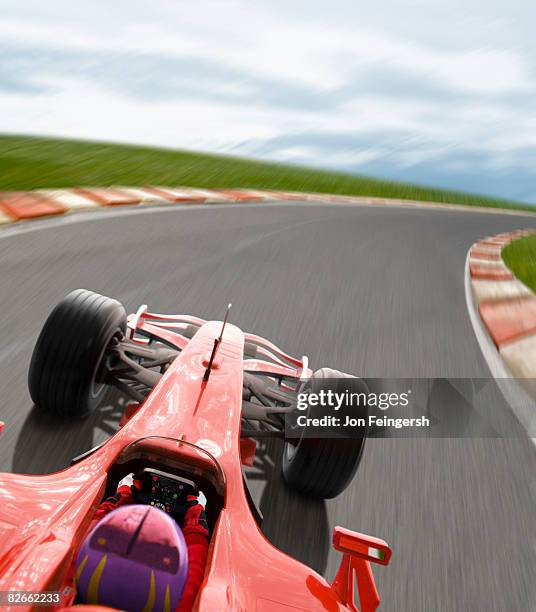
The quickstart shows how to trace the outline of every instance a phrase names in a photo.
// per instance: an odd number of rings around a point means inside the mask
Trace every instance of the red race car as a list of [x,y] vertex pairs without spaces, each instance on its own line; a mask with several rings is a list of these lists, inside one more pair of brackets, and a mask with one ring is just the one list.
[[38,409],[63,418],[80,418],[96,410],[107,388],[114,387],[130,400],[118,432],[101,445],[74,459],[70,468],[48,475],[0,474],[0,604],[9,609],[31,609],[47,605],[54,609],[111,610],[102,606],[77,602],[72,566],[99,503],[114,492],[119,481],[128,474],[149,470],[163,478],[161,507],[176,483],[191,482],[205,494],[210,541],[204,578],[193,609],[209,611],[358,610],[370,612],[380,604],[369,562],[388,565],[391,551],[385,541],[335,526],[332,545],[343,555],[333,583],[276,548],[262,534],[259,515],[248,489],[242,466],[252,464],[258,438],[281,437],[284,441],[282,472],[288,486],[308,496],[331,499],[349,485],[361,458],[366,436],[359,439],[286,437],[285,420],[296,408],[296,394],[313,385],[320,389],[327,378],[347,376],[332,370],[310,371],[307,359],[289,356],[270,342],[226,322],[207,321],[191,316],[151,314],[144,305],[128,318],[120,302],[83,289],[70,292],[51,312],[36,343],[29,371],[29,392]]

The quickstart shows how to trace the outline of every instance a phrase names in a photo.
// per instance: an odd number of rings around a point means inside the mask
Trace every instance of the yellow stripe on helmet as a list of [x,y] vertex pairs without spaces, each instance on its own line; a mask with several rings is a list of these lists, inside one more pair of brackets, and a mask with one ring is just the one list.
[[155,601],[155,590],[156,592],[155,583],[155,578],[154,571],[151,571],[151,575],[149,592],[149,596],[147,601],[143,609],[142,608],[142,612],[152,612],[154,607]]
[[171,612],[170,593],[170,587],[168,583],[166,586],[164,602],[164,606],[163,611],[166,612]]
[[107,559],[107,555],[104,555],[94,571],[89,581],[87,597],[87,603],[98,604],[98,593],[101,577],[105,567]]
[[76,570],[75,577],[75,581],[77,585],[79,581],[81,574],[83,571],[88,559],[88,555],[85,555],[85,556],[78,566]]

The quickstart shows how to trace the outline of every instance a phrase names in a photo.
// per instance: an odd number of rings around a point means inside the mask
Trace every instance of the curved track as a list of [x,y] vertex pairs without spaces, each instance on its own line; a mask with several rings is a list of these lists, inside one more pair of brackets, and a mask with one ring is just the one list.
[[[108,408],[92,420],[70,426],[45,423],[33,412],[26,387],[27,365],[36,336],[51,306],[70,290],[83,286],[118,298],[131,310],[144,301],[155,311],[190,312],[208,318],[221,318],[226,303],[233,301],[233,323],[271,338],[289,353],[308,354],[314,367],[326,365],[367,376],[486,376],[490,375],[473,333],[465,305],[463,274],[466,250],[478,237],[536,224],[535,218],[439,210],[280,204],[157,210],[138,215],[126,210],[116,215],[93,216],[62,224],[44,223],[36,230],[0,237],[0,268],[2,307],[0,366],[2,397],[1,417],[8,423],[0,444],[0,470],[42,473],[66,466],[70,458],[115,430],[118,415]],[[250,478],[265,515],[264,531],[272,542],[331,577],[336,569],[337,555],[330,550],[330,528],[336,523],[386,538],[394,549],[392,566],[375,570],[385,610],[531,610],[536,606],[535,497],[536,450],[527,438],[503,440],[369,440],[359,473],[348,491],[334,501],[312,503],[290,494],[280,482],[276,448],[270,446]]]

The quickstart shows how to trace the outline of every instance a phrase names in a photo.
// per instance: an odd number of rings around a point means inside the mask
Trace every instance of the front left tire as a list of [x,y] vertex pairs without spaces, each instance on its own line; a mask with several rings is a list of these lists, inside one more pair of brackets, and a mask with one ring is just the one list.
[[92,414],[103,398],[106,388],[100,377],[106,349],[115,336],[124,336],[127,319],[125,309],[118,301],[84,289],[79,289],[70,293],[56,305],[48,317],[36,343],[31,360],[28,379],[29,392],[34,404],[44,411],[52,415],[65,418],[79,418]]

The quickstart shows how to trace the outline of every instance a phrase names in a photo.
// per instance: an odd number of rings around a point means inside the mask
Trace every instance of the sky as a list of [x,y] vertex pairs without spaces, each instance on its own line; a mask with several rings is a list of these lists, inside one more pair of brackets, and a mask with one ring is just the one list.
[[536,203],[536,4],[531,0],[385,0],[381,2],[292,0],[129,0],[78,2],[63,0],[0,0],[0,132],[64,136],[220,152],[329,168],[494,195]]

